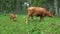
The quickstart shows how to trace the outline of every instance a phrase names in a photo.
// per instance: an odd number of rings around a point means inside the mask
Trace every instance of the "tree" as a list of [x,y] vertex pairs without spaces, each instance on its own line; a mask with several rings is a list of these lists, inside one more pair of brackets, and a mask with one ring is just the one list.
[[56,0],[54,0],[54,3],[55,15],[58,15],[58,1]]

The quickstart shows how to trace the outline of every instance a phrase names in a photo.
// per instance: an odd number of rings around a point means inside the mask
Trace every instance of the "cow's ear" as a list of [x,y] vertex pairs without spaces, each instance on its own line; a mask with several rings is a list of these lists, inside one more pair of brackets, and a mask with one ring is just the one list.
[[53,15],[55,15],[55,11],[53,11]]
[[52,14],[53,14],[51,11],[49,12]]
[[55,15],[55,12],[53,11],[49,12],[53,15]]

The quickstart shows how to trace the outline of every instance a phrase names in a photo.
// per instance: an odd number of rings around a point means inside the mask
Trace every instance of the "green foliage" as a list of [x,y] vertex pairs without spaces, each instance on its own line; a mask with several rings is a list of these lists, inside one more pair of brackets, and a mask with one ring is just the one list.
[[39,6],[44,4],[44,2],[45,4],[47,0],[33,0],[35,1],[32,0],[33,2],[32,6]]
[[22,13],[26,13],[27,9],[26,11],[27,7],[27,5],[23,6],[23,5],[25,2],[29,3],[29,6],[35,6],[42,7],[46,8],[51,11],[54,11],[56,13],[55,11],[58,10],[57,11],[57,14],[59,14],[59,8],[60,4],[59,3],[60,1],[58,0],[57,1],[58,5],[56,7],[58,8],[55,10],[55,9],[54,5],[55,7],[54,3],[56,1],[52,0],[0,0],[0,13],[6,13],[4,14],[12,12],[19,14],[17,13],[21,14]]
[[[22,5],[25,4],[23,3],[27,1],[32,7],[33,6],[41,6],[45,3],[49,1],[45,0],[30,0],[32,1],[26,0],[0,0],[0,7],[1,7],[0,11],[2,12],[6,11],[8,13],[13,11],[16,12],[14,11],[18,12],[21,11],[19,12],[24,11],[23,9],[24,9]],[[27,7],[25,10],[26,11]],[[51,3],[50,1],[49,3]],[[31,3],[32,4],[30,4],[30,3]]]
[[16,21],[12,22],[13,21],[10,21],[9,15],[3,16],[4,15],[0,15],[0,34],[29,34],[27,33],[32,34],[60,34],[60,17],[56,17],[56,16],[53,18],[45,17],[45,20],[40,22],[39,19],[39,17],[35,17],[35,19],[34,20],[30,19],[29,22],[29,24],[26,24],[25,21],[25,17],[24,19],[25,15],[17,15]]
[[[0,0],[0,7],[1,7],[0,11],[4,12],[5,11],[9,13],[10,12],[17,10],[17,6],[20,5],[21,3],[23,3],[24,0],[20,1],[20,0]],[[21,8],[20,6],[19,8]],[[19,2],[18,2],[19,1]],[[19,4],[18,3],[19,3]],[[18,4],[18,5],[17,5]],[[22,6],[22,5],[21,6]]]

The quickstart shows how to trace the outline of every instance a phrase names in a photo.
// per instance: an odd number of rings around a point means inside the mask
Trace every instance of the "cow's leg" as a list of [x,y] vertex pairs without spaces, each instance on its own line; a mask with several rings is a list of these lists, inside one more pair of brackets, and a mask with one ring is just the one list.
[[44,17],[42,15],[40,18],[40,21],[44,20]]
[[28,13],[26,17],[26,25],[28,23],[28,19],[32,16],[33,11],[29,11],[28,9]]
[[31,19],[33,19],[33,16],[31,16]]
[[41,22],[43,19],[44,21],[45,14],[43,13],[40,17]]
[[29,20],[30,15],[27,15],[26,18],[26,25],[28,22],[28,18]]

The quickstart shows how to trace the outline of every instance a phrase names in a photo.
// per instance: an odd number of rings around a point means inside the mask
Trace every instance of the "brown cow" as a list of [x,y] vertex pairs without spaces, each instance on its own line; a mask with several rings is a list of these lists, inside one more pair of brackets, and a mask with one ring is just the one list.
[[45,8],[39,7],[28,7],[27,11],[28,9],[28,13],[26,17],[26,23],[27,23],[29,18],[32,17],[33,19],[33,16],[39,16],[41,21],[42,18],[43,20],[45,16],[53,17],[53,16],[49,10],[48,12]]
[[16,17],[16,15],[12,13],[10,13],[10,20],[14,21],[14,20]]

